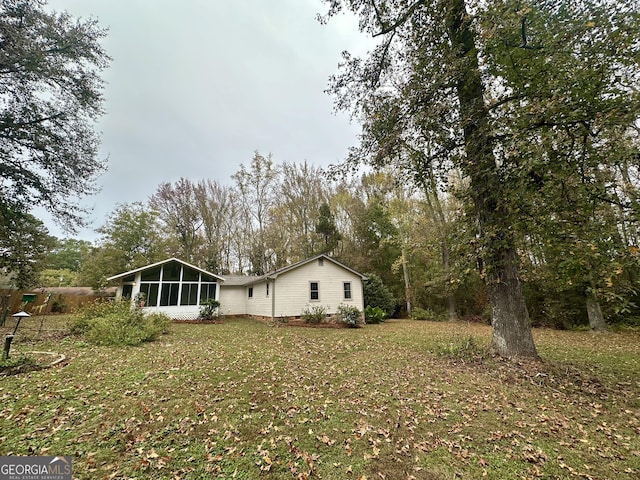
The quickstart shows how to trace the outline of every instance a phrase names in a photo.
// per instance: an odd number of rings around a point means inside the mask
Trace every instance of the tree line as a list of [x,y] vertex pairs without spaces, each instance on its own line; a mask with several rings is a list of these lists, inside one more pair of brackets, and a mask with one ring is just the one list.
[[[359,18],[358,27],[379,42],[365,57],[354,57],[347,52],[329,85],[339,110],[346,110],[363,125],[359,141],[343,164],[326,173],[309,164],[277,164],[259,153],[233,176],[231,186],[211,180],[163,183],[147,202],[118,206],[100,229],[97,245],[76,244],[83,249],[78,277],[99,289],[108,275],[173,254],[217,272],[262,273],[318,252],[328,252],[362,272],[380,275],[405,311],[428,308],[448,316],[469,315],[490,318],[493,331],[490,350],[500,355],[537,358],[530,324],[580,325],[602,330],[608,321],[637,319],[640,103],[640,4],[634,0],[494,0],[489,2],[472,0],[323,0],[328,9],[319,19],[324,23],[345,9]],[[100,71],[109,60],[98,41],[105,35],[94,21],[73,23],[69,15],[44,13],[41,0],[11,0],[0,7],[3,36],[0,63],[0,162],[0,263],[18,285],[34,282],[52,247],[59,252],[74,243],[54,243],[29,207],[39,201],[70,228],[83,222],[68,200],[89,192],[104,163],[96,159],[97,139],[90,125],[102,111]]]
[[[424,182],[411,182],[390,167],[335,180],[325,171],[306,162],[276,164],[271,156],[256,152],[250,163],[239,168],[228,185],[212,179],[196,181],[183,178],[173,183],[162,183],[147,201],[118,205],[98,230],[100,238],[93,244],[72,239],[59,240],[40,265],[47,267],[40,279],[42,285],[74,284],[103,289],[109,276],[175,256],[218,274],[262,274],[319,253],[327,253],[357,270],[380,279],[394,294],[396,314],[421,316],[426,311],[431,319],[457,319],[490,322],[490,301],[475,219],[460,197],[469,186],[465,177],[452,171],[447,179],[448,194],[434,174]],[[534,325],[569,328],[581,325],[604,329],[605,321],[633,323],[638,314],[638,294],[635,285],[640,269],[637,237],[628,213],[607,202],[599,202],[587,211],[588,201],[566,219],[539,208],[534,229],[526,218],[527,235],[521,235],[517,244],[518,262],[522,272],[524,297]],[[633,188],[620,178],[615,188]],[[514,231],[524,227],[514,222]],[[571,196],[580,192],[573,187]]]

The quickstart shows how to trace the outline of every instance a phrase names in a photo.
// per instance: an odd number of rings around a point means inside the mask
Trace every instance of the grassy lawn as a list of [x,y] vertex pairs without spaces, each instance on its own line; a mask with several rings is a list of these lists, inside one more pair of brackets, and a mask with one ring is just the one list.
[[42,340],[32,344],[16,342],[14,356],[25,350],[54,350],[67,355],[66,366],[0,378],[0,455],[73,455],[74,478],[194,478],[455,479],[573,478],[634,479],[640,476],[640,336],[636,333],[599,334],[542,330],[534,332],[544,364],[513,363],[479,355],[490,340],[490,327],[477,325],[400,321],[354,329],[275,328],[242,318],[219,325],[177,325],[157,342],[134,348],[93,347],[75,338]]

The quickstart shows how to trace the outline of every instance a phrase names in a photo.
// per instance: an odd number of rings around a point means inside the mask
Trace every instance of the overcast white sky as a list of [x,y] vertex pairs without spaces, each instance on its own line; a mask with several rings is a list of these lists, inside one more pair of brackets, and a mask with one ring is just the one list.
[[[347,114],[333,114],[333,98],[324,93],[329,76],[337,71],[341,50],[364,53],[372,42],[358,33],[356,19],[343,16],[323,26],[315,20],[315,14],[326,10],[319,0],[50,0],[47,8],[59,11],[65,10],[77,17],[93,17],[110,30],[103,44],[113,60],[103,77],[106,81],[106,113],[98,125],[102,138],[101,157],[108,157],[108,172],[99,179],[100,193],[83,201],[83,205],[93,208],[89,228],[81,230],[76,237],[91,240],[97,238],[94,229],[100,226],[117,204],[148,200],[162,181],[174,182],[183,176],[194,180],[211,178],[231,185],[230,177],[242,163],[249,164],[255,150],[265,154],[271,152],[276,162],[309,162],[320,167],[341,161],[355,142],[360,127],[350,123]],[[52,235],[66,236],[54,223],[45,221]]]

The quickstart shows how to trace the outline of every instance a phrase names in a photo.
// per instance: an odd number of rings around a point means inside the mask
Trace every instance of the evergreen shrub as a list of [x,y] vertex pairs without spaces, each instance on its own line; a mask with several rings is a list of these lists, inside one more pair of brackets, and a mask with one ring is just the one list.
[[374,274],[367,274],[367,280],[363,283],[364,304],[373,307],[378,307],[385,311],[387,318],[391,318],[395,313],[397,306],[397,302],[393,294],[387,286],[382,282],[381,278]]

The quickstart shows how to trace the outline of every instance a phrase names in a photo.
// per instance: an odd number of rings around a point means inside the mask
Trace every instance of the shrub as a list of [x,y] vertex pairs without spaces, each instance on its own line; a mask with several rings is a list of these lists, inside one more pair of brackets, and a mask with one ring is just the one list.
[[301,318],[306,322],[304,323],[316,324],[320,323],[326,316],[326,308],[322,306],[307,306],[301,314]]
[[364,310],[365,320],[366,324],[377,324],[383,322],[387,317],[386,312],[378,306],[374,307],[367,305]]
[[71,332],[75,334],[83,334],[88,341],[97,345],[138,345],[144,342],[155,340],[160,334],[168,333],[171,320],[167,315],[160,313],[144,314],[140,307],[131,307],[130,301],[115,301],[113,302],[97,302],[89,304],[83,308],[71,327]]
[[379,307],[385,312],[387,317],[391,317],[394,315],[397,305],[397,301],[389,289],[376,274],[367,274],[367,280],[363,283],[364,304],[373,307]]
[[415,320],[430,320],[434,321],[438,319],[438,315],[434,311],[430,309],[425,309],[418,307],[414,307],[411,311],[411,318]]
[[338,306],[337,310],[340,321],[352,328],[357,327],[360,321],[361,317],[361,313],[356,306],[342,305],[342,304]]
[[149,323],[152,329],[157,329],[160,334],[166,334],[170,333],[170,329],[172,321],[170,317],[164,313],[158,312],[153,312],[145,315],[145,321]]
[[206,300],[204,300],[200,303],[199,318],[206,320],[210,320],[219,315],[220,301],[210,298]]

